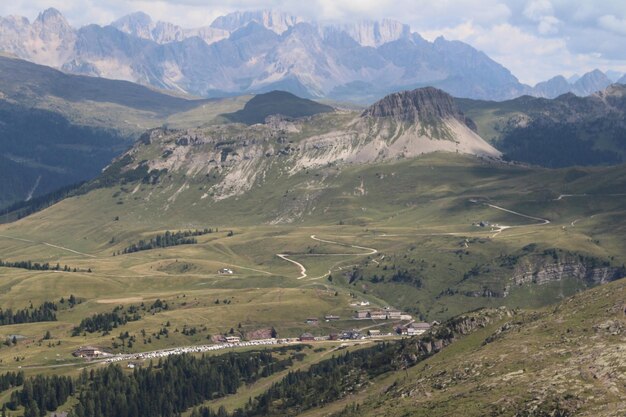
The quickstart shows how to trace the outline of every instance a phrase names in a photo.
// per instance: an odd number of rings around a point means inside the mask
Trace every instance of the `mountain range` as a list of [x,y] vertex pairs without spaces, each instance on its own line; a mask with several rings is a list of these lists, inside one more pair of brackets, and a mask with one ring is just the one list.
[[[551,167],[616,164],[626,160],[626,147],[624,143],[625,87],[617,84],[589,97],[578,97],[570,93],[554,99],[523,97],[501,102],[454,98],[440,90],[430,87],[390,94],[365,110],[338,110],[331,106],[278,91],[250,96],[197,100],[123,81],[67,74],[48,67],[13,58],[0,56],[0,133],[5,139],[1,153],[2,173],[0,206],[39,197],[58,188],[95,177],[107,164],[147,130],[159,127],[182,129],[212,128],[217,142],[229,141],[233,135],[256,137],[267,128],[270,135],[276,135],[276,126],[304,131],[297,135],[300,146],[279,150],[262,146],[252,153],[248,146],[240,149],[230,146],[224,157],[233,164],[219,168],[222,173],[245,163],[247,175],[254,164],[267,165],[266,153],[287,152],[292,163],[288,169],[318,163],[378,161],[397,158],[408,158],[435,151],[457,152],[498,157],[503,153],[505,159]],[[204,163],[222,159],[222,148]],[[321,113],[326,114],[311,121],[307,118]],[[163,157],[158,164],[164,164],[169,158]]]
[[612,82],[598,70],[587,74],[572,84],[559,77],[532,87],[523,84],[508,70],[468,44],[439,37],[433,42],[429,42],[400,22],[389,20],[356,22],[352,24],[334,25],[311,22],[276,11],[236,12],[217,18],[210,26],[188,29],[166,22],[154,22],[146,13],[138,12],[121,18],[107,26],[89,25],[78,29],[72,28],[59,11],[48,8],[31,23],[26,18],[12,16],[0,18],[0,50],[34,62],[58,68],[71,73],[126,80],[205,97],[213,97],[265,92],[278,89],[288,91],[303,97],[327,98],[371,103],[391,92],[425,86],[434,86],[458,97],[494,100],[510,99],[525,94],[551,98],[566,92],[585,95],[604,89]]
[[127,148],[146,129],[159,126],[174,114],[184,113],[206,104],[208,100],[193,100],[177,97],[129,82],[66,74],[54,69],[17,59],[0,56],[0,178],[0,206],[46,194],[64,186],[93,178],[116,156]]

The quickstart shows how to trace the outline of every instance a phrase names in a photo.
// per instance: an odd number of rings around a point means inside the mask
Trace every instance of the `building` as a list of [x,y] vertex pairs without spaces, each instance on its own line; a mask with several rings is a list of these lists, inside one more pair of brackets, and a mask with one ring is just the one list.
[[329,340],[334,341],[339,340],[339,335],[335,333],[331,333],[329,336]]
[[431,324],[422,322],[420,323],[412,323],[402,329],[402,334],[410,336],[414,336],[423,334],[424,333],[430,329],[430,325]]
[[367,319],[369,319],[370,318],[369,313],[371,313],[367,310],[362,310],[360,311],[355,311],[355,313],[354,318],[358,320]]
[[315,341],[315,337],[310,333],[304,333],[300,336],[299,340],[302,341]]
[[387,317],[387,312],[383,310],[374,310],[370,312],[369,317],[370,318],[373,320],[386,320],[388,316]]
[[326,315],[325,318],[326,321],[336,321],[340,319],[340,316],[334,315]]
[[318,318],[307,318],[305,322],[309,325],[318,325],[319,323],[319,322]]
[[400,320],[402,316],[402,312],[398,310],[394,310],[390,309],[386,311],[386,318],[392,320]]
[[380,330],[376,329],[372,329],[368,331],[368,335],[371,336],[380,336],[381,332]]
[[82,358],[86,358],[90,359],[105,356],[109,356],[110,354],[101,350],[100,348],[85,346],[87,347],[82,347],[73,352],[73,356]]
[[415,331],[415,334],[422,334],[429,330],[431,326],[429,323],[421,322],[419,323],[412,323],[409,327]]

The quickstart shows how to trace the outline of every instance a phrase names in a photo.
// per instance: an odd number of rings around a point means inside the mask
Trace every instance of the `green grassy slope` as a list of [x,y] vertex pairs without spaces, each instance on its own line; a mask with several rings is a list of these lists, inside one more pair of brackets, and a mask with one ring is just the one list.
[[293,118],[311,116],[322,113],[326,113],[334,111],[332,107],[327,105],[321,104],[311,100],[298,97],[290,93],[282,91],[273,91],[267,93],[254,96],[251,100],[247,102],[244,108],[233,113],[222,115],[227,119],[234,122],[249,124],[263,123],[268,116],[278,114]]
[[494,144],[509,158],[542,166],[559,167],[577,165],[592,165],[613,164],[623,162],[626,155],[626,144],[623,139],[626,128],[624,121],[626,106],[624,91],[626,87],[617,84],[600,93],[587,97],[577,97],[571,94],[567,94],[552,100],[526,96],[502,102],[494,102],[464,99],[457,99],[458,106],[477,124],[479,135]]
[[[282,335],[296,336],[305,330],[320,335],[339,330],[377,325],[390,331],[394,322],[366,323],[351,320],[354,302],[367,299],[375,306],[390,305],[407,310],[418,319],[444,319],[481,306],[537,307],[552,303],[596,283],[579,271],[616,272],[626,260],[624,244],[626,197],[612,193],[624,184],[624,167],[556,170],[538,170],[485,162],[474,158],[447,154],[435,154],[416,159],[371,166],[353,166],[341,171],[325,169],[277,177],[266,185],[252,188],[245,196],[214,201],[204,197],[203,182],[190,182],[179,192],[186,179],[175,174],[162,177],[155,186],[139,181],[102,188],[63,201],[43,211],[0,228],[0,252],[2,260],[30,260],[71,266],[87,272],[40,272],[6,268],[0,269],[0,307],[21,308],[74,294],[86,301],[73,312],[60,313],[60,323],[30,324],[0,329],[0,337],[18,333],[34,341],[49,328],[63,344],[52,350],[67,360],[72,349],[84,343],[111,347],[111,336],[96,334],[83,338],[70,338],[71,328],[89,313],[109,311],[115,306],[165,299],[175,307],[170,312],[144,317],[119,329],[138,335],[143,328],[150,334],[158,332],[167,320],[180,329],[185,325],[207,329],[192,337],[178,336],[133,346],[135,351],[204,341],[207,336],[237,328],[241,322],[243,332],[275,326]],[[219,232],[198,238],[198,243],[113,257],[113,253],[165,230],[182,230],[217,226]],[[46,364],[46,352],[22,345],[0,350],[9,369],[16,364],[9,359],[23,353],[29,364]],[[544,282],[530,279],[517,285],[512,278],[523,272],[546,271],[556,266],[579,268]],[[338,314],[342,320],[311,327],[303,323],[308,316],[321,317],[326,314]],[[552,221],[548,224],[496,209],[485,203]],[[481,221],[514,227],[498,233],[497,228],[472,225]],[[299,267],[276,256],[284,253],[307,270],[303,279]],[[223,267],[233,268],[235,276],[221,275],[216,272]],[[284,218],[287,212],[294,222],[274,224],[276,218]],[[406,271],[411,279],[393,278],[396,271]],[[215,300],[232,300],[231,304],[215,304]],[[590,194],[560,198],[559,194]]]
[[557,415],[566,416],[620,416],[626,412],[626,361],[624,331],[626,327],[624,298],[626,294],[626,283],[623,279],[614,283],[578,294],[551,308],[535,312],[522,312],[460,340],[436,355],[406,372],[400,372],[382,381],[388,383],[369,390],[378,394],[363,400],[356,414],[346,411],[335,416],[359,415],[364,416],[450,416],[462,414],[468,416],[502,415],[531,416]]

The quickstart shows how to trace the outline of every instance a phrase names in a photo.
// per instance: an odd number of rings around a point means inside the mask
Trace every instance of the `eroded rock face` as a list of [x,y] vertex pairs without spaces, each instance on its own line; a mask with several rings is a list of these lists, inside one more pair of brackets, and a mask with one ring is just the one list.
[[385,97],[368,108],[362,113],[362,117],[371,117],[376,118],[385,117],[389,117],[401,122],[426,122],[435,120],[452,118],[460,121],[476,132],[476,125],[461,112],[454,101],[453,97],[441,90],[431,87],[427,87],[409,91],[405,91],[392,94]]
[[583,280],[589,285],[604,284],[620,277],[620,272],[619,268],[607,266],[599,267],[588,266],[581,262],[568,261],[536,265],[524,265],[517,268],[512,278],[514,283],[518,285],[528,284],[532,283],[540,285],[555,281],[559,281],[563,279],[572,278]]

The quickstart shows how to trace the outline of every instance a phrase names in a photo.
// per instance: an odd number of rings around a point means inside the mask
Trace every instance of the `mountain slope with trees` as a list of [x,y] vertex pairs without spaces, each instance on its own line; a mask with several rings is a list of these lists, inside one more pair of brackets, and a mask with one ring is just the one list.
[[614,84],[605,90],[586,97],[579,97],[569,93],[552,100],[525,96],[513,100],[500,102],[477,101],[462,99],[457,100],[460,107],[475,122],[481,135],[505,154],[508,159],[549,167],[562,167],[576,165],[598,165],[619,164],[626,161],[626,85]]

